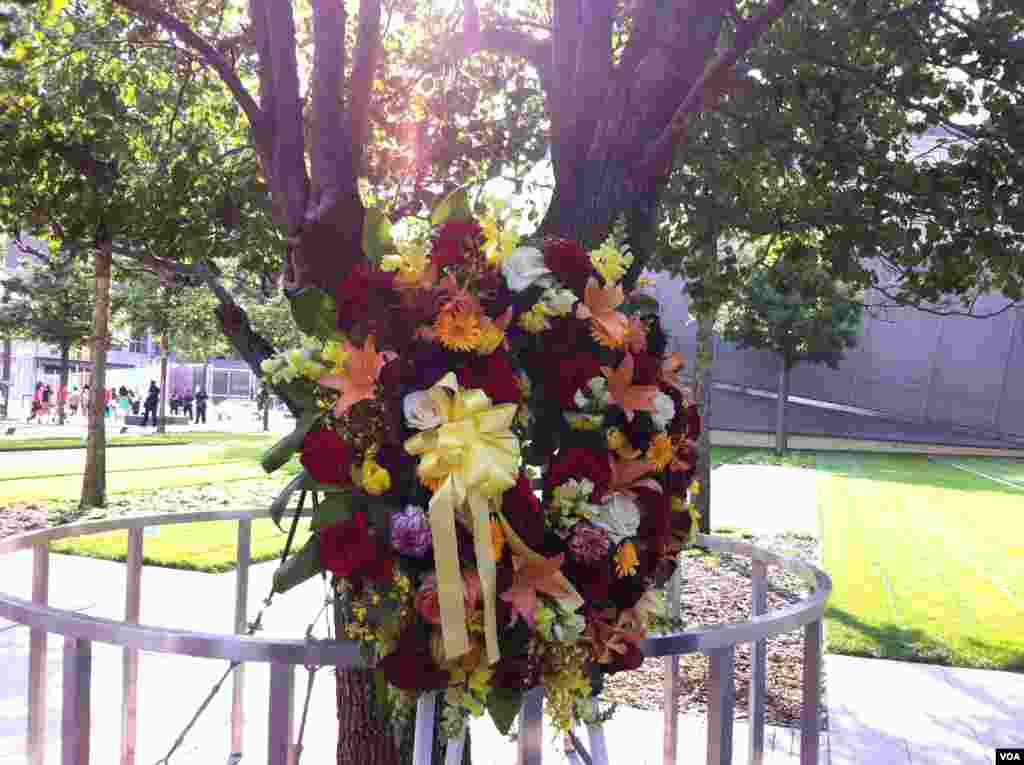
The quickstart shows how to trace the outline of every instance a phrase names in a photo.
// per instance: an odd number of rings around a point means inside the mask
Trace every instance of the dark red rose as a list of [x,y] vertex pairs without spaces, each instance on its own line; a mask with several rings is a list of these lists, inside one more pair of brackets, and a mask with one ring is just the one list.
[[597,343],[592,339],[589,323],[572,316],[568,317],[551,319],[551,329],[541,334],[545,356],[570,357],[586,349],[595,347]]
[[590,258],[586,251],[575,241],[552,237],[545,240],[543,250],[545,265],[554,273],[558,280],[574,291],[579,296],[583,295],[587,281],[593,274],[593,270]]
[[397,394],[402,383],[403,369],[403,361],[399,358],[395,358],[385,364],[380,373],[379,380],[381,385],[388,394],[393,395]]
[[456,374],[461,387],[483,389],[495,404],[510,403],[518,403],[522,397],[516,373],[509,361],[507,355],[499,351],[484,357],[476,357],[469,363],[458,368]]
[[393,313],[400,301],[400,296],[394,286],[394,274],[383,271],[364,261],[352,268],[338,287],[335,294],[337,305],[338,327],[347,331],[357,324],[366,325],[374,325],[377,330],[385,330],[394,320]]
[[365,512],[357,512],[350,520],[323,528],[320,532],[320,558],[324,566],[333,573],[341,577],[361,579],[365,578],[375,582],[386,583],[392,579],[393,558],[369,532]]
[[702,424],[697,405],[690,405],[686,411],[687,422],[686,429],[687,438],[691,440],[696,440],[700,435]]
[[351,469],[353,458],[353,450],[334,429],[318,430],[307,433],[303,441],[300,460],[307,471],[317,482],[345,486],[351,484]]
[[615,579],[611,558],[606,558],[590,563],[578,560],[571,554],[563,565],[562,571],[589,605],[601,603],[609,600],[611,587]]
[[688,511],[685,510],[681,512],[673,512],[670,519],[672,531],[676,535],[683,539],[687,539],[691,531],[693,523],[693,519]]
[[609,664],[604,665],[608,674],[613,674],[622,671],[633,671],[639,669],[643,663],[644,657],[638,645],[633,643],[627,643],[625,653],[621,654],[617,653],[613,653],[612,660]]
[[552,366],[551,384],[553,393],[560,407],[564,409],[575,408],[574,399],[575,393],[582,388],[586,390],[588,381],[595,377],[602,377],[600,361],[590,353],[584,352],[579,352],[571,356],[559,359],[556,366]]
[[424,691],[446,688],[449,681],[449,674],[438,666],[431,655],[430,646],[427,634],[417,626],[408,628],[403,632],[393,653],[381,659],[377,666],[389,684],[399,688],[412,691]]
[[672,419],[667,426],[667,431],[674,436],[682,435],[686,432],[687,418],[686,404],[682,394],[678,389],[670,386],[661,386],[660,391],[670,397],[675,405],[675,413]]
[[542,545],[545,535],[545,525],[540,503],[534,494],[529,481],[524,474],[520,474],[515,486],[505,491],[502,497],[502,514],[516,533],[529,548],[536,550]]
[[658,551],[666,544],[670,536],[672,528],[672,515],[670,495],[639,487],[635,492],[637,505],[641,512],[640,521],[637,536],[651,540],[654,544]]
[[456,221],[443,224],[437,233],[432,246],[431,259],[439,268],[462,265],[465,261],[467,245],[479,240],[482,235],[482,229],[477,223],[469,221]]
[[560,451],[553,459],[545,476],[545,491],[550,492],[569,479],[588,479],[596,486],[592,496],[602,497],[609,487],[611,479],[611,470],[607,452],[584,448],[576,447]]
[[643,576],[638,575],[646,571],[643,552],[638,548],[637,553],[641,563],[636,575],[615,579],[610,589],[610,598],[616,607],[621,610],[632,608],[640,599],[648,587]]
[[634,384],[639,385],[657,385],[661,372],[661,361],[649,353],[642,352],[634,355]]

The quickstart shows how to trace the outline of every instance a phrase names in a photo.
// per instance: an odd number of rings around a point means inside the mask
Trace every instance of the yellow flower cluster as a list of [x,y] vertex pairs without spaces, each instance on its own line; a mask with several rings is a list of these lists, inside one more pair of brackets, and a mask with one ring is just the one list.
[[463,351],[474,351],[482,355],[490,355],[506,340],[504,330],[490,318],[468,311],[448,310],[442,312],[436,319],[432,328],[432,334],[443,345],[449,349]]
[[519,325],[527,332],[531,334],[538,334],[546,330],[552,328],[548,318],[542,311],[538,310],[538,303],[528,311],[521,313],[518,320]]
[[664,470],[672,461],[674,454],[674,446],[668,434],[664,433],[658,433],[653,438],[645,456],[647,460],[653,464],[659,471]]
[[543,685],[545,689],[546,710],[551,716],[553,723],[558,730],[566,732],[572,729],[576,723],[578,702],[589,699],[592,689],[586,668],[590,650],[576,643],[549,643],[544,646]]
[[[316,381],[327,372],[327,368],[321,360],[325,350],[320,341],[314,338],[306,338],[301,347],[281,352],[261,362],[261,370],[271,383],[291,382],[297,378],[303,377]],[[339,351],[333,348],[333,352],[337,355]]]
[[633,256],[626,247],[621,248],[617,246],[613,238],[609,237],[600,247],[590,253],[591,262],[594,268],[601,276],[607,285],[616,284],[622,279],[628,269],[633,263]]
[[616,569],[616,574],[618,578],[623,578],[635,574],[639,563],[637,552],[635,546],[632,542],[625,542],[617,551],[614,558]]
[[427,271],[429,260],[426,243],[421,241],[398,242],[397,247],[400,253],[387,255],[382,258],[380,266],[383,271],[398,272],[398,281],[404,285],[411,286],[418,284]]

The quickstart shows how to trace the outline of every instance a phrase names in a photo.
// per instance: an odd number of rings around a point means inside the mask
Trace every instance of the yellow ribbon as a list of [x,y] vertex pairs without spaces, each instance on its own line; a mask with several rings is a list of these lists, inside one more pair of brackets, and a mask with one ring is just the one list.
[[461,389],[454,374],[448,373],[430,389],[430,395],[437,403],[444,421],[440,426],[416,435],[406,441],[405,448],[409,454],[420,457],[417,473],[425,481],[442,481],[429,502],[429,517],[433,540],[442,632],[446,657],[450,660],[467,653],[470,649],[464,600],[464,586],[459,563],[454,514],[468,506],[484,606],[485,641],[489,663],[495,663],[500,657],[497,635],[496,602],[496,565],[490,538],[490,514],[503,492],[515,485],[520,463],[519,438],[510,430],[518,407],[514,404],[493,405],[485,392],[478,389]]

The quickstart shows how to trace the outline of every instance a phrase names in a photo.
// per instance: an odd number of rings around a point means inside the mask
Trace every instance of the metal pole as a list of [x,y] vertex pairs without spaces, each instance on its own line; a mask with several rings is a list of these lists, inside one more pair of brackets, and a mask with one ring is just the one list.
[[[42,629],[30,629],[30,636],[28,706],[28,752],[30,765],[45,765],[47,716],[46,695],[46,676],[48,633]],[[38,544],[33,549],[32,602],[37,605],[48,605],[49,575],[49,549],[47,544]]]
[[543,701],[544,697],[543,688],[539,687],[531,690],[524,695],[520,710],[520,718],[518,742],[518,765],[541,765],[542,751],[543,713]]
[[[247,610],[248,588],[251,558],[251,537],[252,523],[250,519],[239,520],[237,539],[236,592],[234,630],[236,634],[244,634],[247,629]],[[240,755],[243,748],[242,740],[244,724],[243,698],[244,694],[244,664],[240,664],[234,669],[231,716],[231,753]]]
[[63,695],[61,736],[62,742],[62,765],[88,765],[89,761],[91,714],[91,684],[92,650],[90,641],[66,637],[64,641],[63,664]]
[[294,709],[294,665],[271,663],[270,668],[270,697],[268,730],[269,734],[268,761],[269,765],[292,765],[292,740]]
[[[135,761],[137,734],[137,699],[139,656],[138,649],[125,648],[123,654],[123,674],[121,760],[122,765],[134,765]],[[141,588],[141,578],[143,562],[143,550],[144,528],[129,529],[126,569],[126,592],[125,623],[138,625],[140,616]]]
[[708,712],[708,736],[707,759],[708,765],[732,765],[732,749],[734,694],[734,646],[730,646],[713,650],[709,656],[710,662]]
[[417,710],[414,733],[413,765],[432,765],[433,744],[437,699],[437,692],[422,693],[417,702]]
[[818,619],[804,627],[804,649],[803,662],[800,765],[819,765],[819,749],[821,682],[822,638],[822,621]]
[[[677,654],[663,658],[664,677],[663,682],[663,765],[675,765],[677,756],[678,724],[679,659]],[[677,620],[680,614],[680,586],[681,570],[678,566],[669,581],[666,591],[670,615]]]
[[[766,690],[766,639],[753,641],[751,648],[751,678],[749,704],[750,739],[749,744],[749,765],[763,765],[764,757],[765,712]],[[767,565],[762,560],[752,559],[752,616],[758,616],[764,614],[767,608]]]

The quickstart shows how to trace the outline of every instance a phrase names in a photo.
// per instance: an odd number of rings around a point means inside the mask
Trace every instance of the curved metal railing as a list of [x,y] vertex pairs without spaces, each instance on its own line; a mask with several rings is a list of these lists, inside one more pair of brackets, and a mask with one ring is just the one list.
[[[244,664],[270,663],[269,724],[269,765],[290,765],[293,755],[294,666],[363,666],[358,646],[350,641],[262,639],[241,634],[246,630],[253,519],[267,517],[267,510],[164,514],[76,524],[32,532],[0,540],[0,556],[29,548],[34,551],[31,601],[0,592],[0,617],[30,627],[27,751],[30,765],[43,765],[45,759],[47,642],[50,634],[63,636],[62,761],[84,765],[89,762],[92,643],[100,642],[124,648],[121,765],[133,765],[136,739],[138,659],[140,650],[232,661],[234,668],[231,725],[232,762],[241,757]],[[710,550],[749,557],[752,563],[752,618],[743,622],[703,627],[676,634],[651,636],[640,646],[647,657],[665,657],[664,763],[675,765],[677,748],[679,654],[702,652],[710,657],[707,763],[732,763],[734,646],[752,642],[750,709],[750,763],[757,765],[764,759],[766,638],[800,628],[804,629],[803,704],[801,727],[801,765],[817,765],[818,759],[822,617],[832,585],[827,575],[816,567],[731,538],[698,534],[697,544]],[[238,520],[235,634],[228,635],[149,626],[139,623],[144,530],[159,525]],[[49,544],[57,540],[127,529],[125,620],[117,621],[49,607]],[[540,765],[543,691],[538,689],[525,696],[520,716],[519,764]],[[811,595],[798,603],[767,613],[767,569],[776,565],[802,578],[812,589]],[[430,765],[437,694],[423,694],[418,707],[414,764]],[[596,764],[608,761],[602,728],[590,726],[591,759]],[[447,762],[461,762],[462,741],[448,742]],[[679,578],[674,577],[668,589],[678,617]]]

